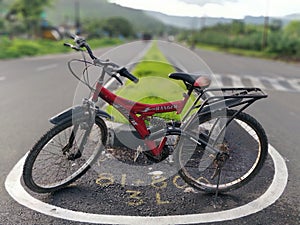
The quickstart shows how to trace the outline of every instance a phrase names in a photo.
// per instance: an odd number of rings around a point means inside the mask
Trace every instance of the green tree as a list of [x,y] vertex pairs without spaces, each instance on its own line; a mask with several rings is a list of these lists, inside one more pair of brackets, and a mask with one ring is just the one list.
[[284,34],[290,37],[295,38],[300,38],[300,21],[292,21],[285,27],[284,32]]
[[[1,32],[2,31],[3,31],[5,27],[4,19],[0,18],[0,34]],[[1,1],[2,0],[0,0],[0,1]]]
[[103,25],[104,21],[102,20],[96,20],[92,18],[86,18],[82,24],[83,24],[83,32],[89,33],[88,34],[89,39],[92,38],[98,38],[103,36]]
[[281,52],[285,55],[291,56],[294,57],[299,57],[300,55],[300,21],[292,21],[284,28],[283,33],[282,39],[279,44],[280,46]]
[[134,33],[133,28],[131,24],[127,19],[120,17],[113,17],[105,20],[103,24],[103,30],[108,33],[109,36],[111,37],[115,37],[121,35],[125,37],[129,37],[134,35]]
[[245,32],[245,25],[243,21],[239,20],[233,20],[231,24],[231,34],[235,35],[244,34]]
[[54,0],[15,0],[10,9],[10,14],[12,14],[16,15],[18,20],[20,20],[24,23],[29,35],[30,36],[31,36],[38,33],[41,19],[41,15],[43,11],[44,11],[46,7],[50,6],[53,1]]
[[282,29],[283,23],[282,25],[282,20],[278,19],[273,19],[269,25],[270,30],[274,32],[279,31]]

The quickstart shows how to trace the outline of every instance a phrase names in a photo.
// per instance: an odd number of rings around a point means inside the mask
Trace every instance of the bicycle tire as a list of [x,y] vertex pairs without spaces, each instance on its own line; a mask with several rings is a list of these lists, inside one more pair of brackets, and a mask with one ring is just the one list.
[[[229,154],[229,157],[221,171],[219,184],[217,189],[217,179],[212,177],[216,170],[216,166],[214,162],[215,156],[210,153],[198,144],[194,145],[194,149],[190,150],[188,149],[188,145],[181,144],[175,153],[175,159],[179,168],[178,167],[179,174],[189,185],[199,190],[211,193],[220,192],[227,192],[241,187],[250,181],[259,172],[263,165],[268,153],[268,142],[267,137],[263,128],[255,118],[243,112],[241,112],[235,116],[233,121],[229,123],[227,128],[220,140],[223,139],[221,145],[216,146],[224,147],[226,144],[226,150]],[[191,124],[198,123],[201,128],[206,126],[205,131],[211,138],[213,131],[208,129],[210,121],[214,121],[214,126],[218,123],[217,121],[226,120],[236,114],[237,110],[228,110],[225,114],[224,111],[216,112],[212,114],[208,113],[197,118]],[[239,133],[240,137],[235,136]],[[211,128],[216,130],[215,126]]]
[[[107,128],[104,122],[101,118],[96,117],[95,122],[93,125],[92,130],[87,140],[81,157],[73,160],[68,159],[68,157],[71,153],[76,151],[77,143],[83,135],[79,136],[81,132],[76,132],[76,135],[73,146],[64,154],[61,148],[68,143],[69,135],[71,135],[75,123],[77,124],[83,122],[83,118],[76,121],[76,122],[71,119],[63,123],[56,125],[47,132],[41,138],[33,147],[28,154],[23,167],[23,180],[26,186],[32,191],[39,193],[44,193],[53,192],[67,186],[84,175],[99,156],[107,139]],[[59,149],[55,152],[51,147]],[[87,154],[91,152],[90,156]],[[94,149],[92,147],[96,145]]]

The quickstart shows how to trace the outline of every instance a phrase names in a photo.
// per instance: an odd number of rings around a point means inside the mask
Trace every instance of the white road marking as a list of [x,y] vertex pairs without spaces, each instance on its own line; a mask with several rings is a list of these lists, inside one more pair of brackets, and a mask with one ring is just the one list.
[[216,88],[221,87],[223,85],[222,82],[221,76],[223,75],[217,74],[212,74],[212,82],[211,87],[215,87]]
[[70,57],[77,56],[78,54],[78,52],[71,52],[67,53],[62,53],[46,55],[33,57],[26,57],[22,60],[31,61],[43,61],[57,59],[70,59]]
[[59,65],[57,64],[49,64],[51,65],[47,65],[40,67],[36,68],[36,71],[41,72],[47,70],[53,69],[57,67]]
[[[293,79],[289,78],[284,80],[285,81],[289,83],[295,90],[292,90],[287,87],[286,87],[278,82],[283,80],[281,77],[276,78],[264,77],[258,77],[250,75],[244,74],[236,75],[238,74],[216,74],[212,72],[211,74],[212,82],[210,88],[232,87],[246,87],[246,86],[242,81],[243,78],[249,79],[250,81],[253,85],[251,86],[247,85],[247,87],[255,87],[260,88],[263,90],[269,90],[271,89],[267,87],[260,81],[263,79],[268,81],[273,86],[272,90],[275,90],[289,92],[300,92],[300,79]],[[183,70],[183,72],[188,73],[188,69],[183,66],[178,60],[172,58],[171,60],[173,64],[177,67]],[[230,79],[232,83],[232,85],[225,85],[222,80],[222,76]]]
[[131,216],[113,215],[95,214],[87,213],[79,211],[75,211],[48,204],[37,199],[32,196],[25,190],[21,184],[22,170],[27,154],[16,164],[5,180],[5,187],[7,191],[18,203],[38,212],[42,213],[46,215],[67,220],[80,222],[91,223],[120,224],[128,224],[135,225],[146,224],[150,225],[165,224],[185,224],[218,222],[236,219],[256,213],[275,203],[275,202],[283,193],[287,184],[288,176],[288,170],[285,161],[279,153],[269,144],[269,153],[274,163],[275,171],[273,180],[267,191],[258,198],[251,202],[242,206],[228,210],[216,212],[195,214],[164,216],[142,217],[144,216]]
[[266,88],[261,82],[259,78],[249,76],[245,76],[243,77],[250,80],[250,81],[253,85],[253,87],[261,88],[262,89],[266,89]]
[[241,78],[240,76],[229,74],[230,75],[225,75],[230,78],[231,78],[232,82],[234,87],[242,87],[246,86],[242,83]]
[[[270,89],[270,88],[265,86],[261,81],[262,79],[268,81],[273,88],[271,88],[273,90],[275,90],[287,92],[300,92],[300,79],[287,78],[287,79],[278,78],[260,77],[261,78],[254,77],[250,75],[242,75],[242,76],[231,74],[227,74],[223,75],[219,74],[214,74],[213,76],[217,82],[217,83],[220,87],[224,87],[225,86],[222,82],[222,81],[221,77],[224,76],[230,78],[233,84],[232,87],[245,87],[245,86],[242,81],[242,77],[243,78],[249,79],[252,84],[253,87],[257,87],[266,90]],[[280,82],[280,81],[284,81],[288,83],[294,89],[290,89],[287,87],[283,86]]]
[[269,81],[272,86],[273,86],[275,90],[284,91],[289,91],[287,88],[283,86],[278,82],[280,80],[272,78],[268,78],[264,77],[263,79]]
[[300,79],[288,79],[290,80],[286,80],[293,88],[299,91],[300,91]]

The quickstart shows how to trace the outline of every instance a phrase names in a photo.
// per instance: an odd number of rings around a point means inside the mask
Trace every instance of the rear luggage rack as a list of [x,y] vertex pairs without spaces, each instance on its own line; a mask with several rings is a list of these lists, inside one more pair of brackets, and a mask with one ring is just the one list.
[[232,108],[238,106],[243,106],[238,112],[242,111],[248,107],[253,103],[258,100],[269,96],[259,88],[251,87],[244,87],[242,88],[216,88],[204,89],[198,96],[193,105],[184,117],[184,121],[193,109],[198,109],[198,115],[205,114],[205,113]]
[[201,99],[204,95],[204,101],[200,105],[196,105],[195,108],[199,108],[199,112],[203,113],[209,110],[215,109],[217,110],[221,108],[230,108],[238,106],[243,105],[243,110],[259,99],[265,98],[269,95],[265,94],[260,88],[251,87],[247,88],[219,88],[205,89],[199,96]]

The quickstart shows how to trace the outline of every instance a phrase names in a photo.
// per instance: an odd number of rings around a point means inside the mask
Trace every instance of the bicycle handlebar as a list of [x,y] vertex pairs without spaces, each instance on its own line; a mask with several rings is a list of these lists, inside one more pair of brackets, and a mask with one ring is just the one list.
[[[70,33],[69,36],[73,39],[76,44],[76,46],[72,45],[73,44],[65,43],[64,45],[76,50],[76,51],[80,51],[80,48],[84,47],[87,51],[92,60],[97,64],[99,64],[103,66],[107,66],[118,67],[118,69],[114,71],[118,73],[122,76],[127,78],[135,83],[139,83],[139,79],[132,74],[124,67],[120,68],[119,66],[112,62],[107,61],[103,61],[95,56],[94,55],[92,50],[89,45],[84,38]],[[121,82],[117,79],[121,84],[123,82]],[[117,77],[113,76],[114,77],[116,78]]]
[[120,75],[127,78],[135,83],[138,83],[139,81],[139,79],[132,74],[124,67],[116,71],[120,74]]
[[69,43],[64,43],[64,46],[69,47],[77,51],[80,51],[80,47],[79,49],[78,47],[73,45]]

